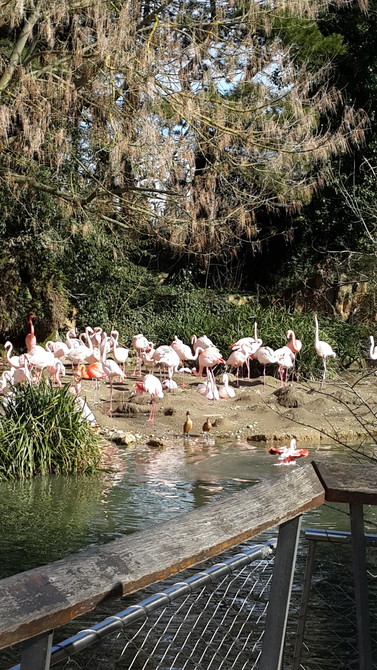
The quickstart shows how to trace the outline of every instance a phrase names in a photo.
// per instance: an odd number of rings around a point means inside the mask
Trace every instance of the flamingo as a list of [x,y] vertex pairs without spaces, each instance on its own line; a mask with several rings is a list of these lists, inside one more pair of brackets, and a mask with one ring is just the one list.
[[125,364],[128,358],[129,353],[129,349],[118,345],[119,333],[117,330],[112,330],[110,334],[112,338],[112,342],[113,352],[114,358],[117,363],[122,366],[125,375]]
[[291,464],[295,464],[297,459],[301,457],[306,457],[309,455],[309,451],[306,449],[297,449],[296,438],[291,438],[289,446],[271,447],[267,452],[274,455],[278,455],[278,465]]
[[178,387],[177,383],[172,379],[166,379],[162,381],[162,386],[163,390],[172,391]]
[[234,388],[229,385],[229,377],[227,373],[224,373],[222,377],[223,386],[221,386],[219,390],[219,394],[220,398],[227,399],[235,397],[235,392]]
[[370,336],[370,359],[375,360],[377,360],[377,346],[375,346],[374,337],[372,336]]
[[28,353],[36,344],[38,342],[36,341],[36,337],[34,331],[34,326],[33,319],[36,318],[33,314],[29,316],[29,322],[30,332],[26,335],[25,342],[27,349]]
[[149,416],[147,420],[148,422],[153,423],[155,414],[156,402],[156,398],[164,398],[161,381],[155,376],[151,374],[144,375],[143,381],[136,382],[136,393],[137,395],[141,394],[145,392],[149,394],[151,399],[151,408]]
[[9,341],[7,341],[4,346],[5,351],[6,349],[7,355],[7,360],[9,364],[12,368],[19,368],[23,367],[25,355],[23,354],[19,356],[11,356],[11,355],[13,348],[13,344]]
[[54,341],[50,340],[45,343],[45,348],[48,352],[53,353],[54,357],[59,359],[67,356],[69,350],[69,346],[65,343],[61,341]]
[[[183,343],[184,342],[175,335],[173,341],[171,344],[172,348],[175,350],[179,357],[182,364],[184,365],[185,361],[193,361],[197,359],[203,347],[196,347],[195,353],[193,354],[190,347]],[[184,380],[184,373],[186,368],[182,367],[182,380],[181,387],[183,388],[185,387]]]
[[141,353],[154,345],[146,339],[143,334],[138,334],[132,337],[132,346],[135,350],[136,354],[136,358],[134,370],[131,376],[136,376],[136,370],[139,364],[139,370],[138,375],[141,376]]
[[302,342],[296,338],[295,332],[292,330],[288,330],[286,334],[287,339],[288,341],[286,346],[290,348],[293,353],[296,354],[300,352],[302,348]]
[[199,384],[197,389],[200,394],[205,396],[210,400],[219,400],[220,396],[219,394],[219,390],[217,386],[215,378],[211,369],[207,367],[207,380],[204,382]]
[[[86,363],[90,364],[98,362],[101,360],[101,355],[98,346],[94,346],[91,336],[93,333],[93,329],[89,326],[85,327],[85,332],[80,334],[80,339],[82,343],[81,347],[82,346],[87,348],[87,355],[85,359],[84,359]],[[84,339],[86,340],[86,344],[84,343]]]
[[277,360],[278,366],[278,371],[279,377],[281,381],[281,386],[285,385],[283,379],[284,377],[284,369],[286,372],[286,382],[289,374],[288,370],[294,367],[295,355],[289,346],[284,346],[274,351]]
[[62,387],[62,384],[60,380],[60,376],[64,377],[66,373],[65,368],[65,367],[62,362],[58,359],[54,357],[54,361],[52,365],[46,367],[53,380],[57,386]]
[[114,360],[106,358],[107,350],[107,342],[108,338],[105,332],[101,334],[103,335],[100,347],[101,359],[103,371],[110,383],[110,406],[108,414],[112,417],[112,409],[113,387],[113,381],[116,377],[120,377],[121,379],[125,379],[124,372]]
[[336,354],[328,343],[324,341],[319,341],[319,329],[317,316],[317,312],[314,313],[315,327],[315,349],[317,354],[322,358],[323,362],[323,376],[321,386],[322,388],[325,384],[326,374],[326,360],[329,356],[335,358]]
[[192,335],[191,340],[191,344],[194,351],[195,352],[198,347],[202,349],[206,349],[215,346],[211,340],[205,335],[201,336],[198,339],[196,335]]
[[239,369],[243,367],[244,363],[248,361],[250,354],[250,349],[248,345],[242,344],[239,348],[234,350],[229,357],[226,362],[226,364],[232,367],[236,367],[237,385],[239,385],[239,379],[238,377],[239,373]]
[[193,367],[192,373],[197,376],[203,376],[203,368],[211,368],[218,363],[225,363],[218,348],[214,346],[208,347],[200,352],[198,357],[199,365],[199,370],[197,371]]
[[179,354],[171,347],[167,345],[163,345],[157,349],[155,353],[160,349],[160,354],[156,364],[166,366],[168,374],[169,379],[171,380],[175,371],[177,373],[180,362]]
[[72,337],[71,339],[72,328],[67,333],[67,338],[69,349],[68,354],[67,352],[66,357],[72,364],[72,366],[82,363],[87,360],[87,358],[91,356],[92,350],[83,343],[81,339],[77,339],[77,344]]
[[43,370],[52,366],[53,367],[57,359],[54,357],[53,353],[46,351],[42,346],[36,345],[24,356],[27,357],[28,363],[31,368],[35,367],[39,372],[39,378],[41,375]]
[[254,357],[259,363],[263,365],[263,392],[265,392],[266,384],[266,365],[271,364],[278,363],[274,352],[271,347],[267,346],[262,346],[255,352]]

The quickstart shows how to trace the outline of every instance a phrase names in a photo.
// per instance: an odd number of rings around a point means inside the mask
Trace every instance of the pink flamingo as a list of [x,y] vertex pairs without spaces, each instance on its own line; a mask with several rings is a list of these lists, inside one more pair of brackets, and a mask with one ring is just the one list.
[[205,396],[210,400],[219,400],[220,396],[219,394],[219,390],[217,386],[216,381],[211,368],[207,367],[207,381],[199,384],[197,389],[200,394]]
[[302,348],[302,342],[296,338],[295,332],[292,330],[288,330],[286,334],[287,339],[288,341],[286,346],[290,348],[293,353],[296,354],[300,352]]
[[284,384],[284,369],[286,373],[285,383],[288,381],[289,369],[293,368],[295,359],[295,355],[292,351],[288,346],[284,346],[274,351],[275,356],[277,360],[278,366],[278,372],[282,387]]
[[205,349],[200,352],[198,357],[199,365],[199,370],[197,371],[193,367],[192,373],[197,376],[203,376],[203,368],[211,368],[218,363],[226,363],[222,357],[217,347],[212,346]]
[[60,376],[65,376],[65,367],[61,361],[60,360],[60,359],[55,358],[53,364],[49,366],[47,366],[47,369],[53,380],[53,381],[57,386],[62,387],[62,384],[60,380]]
[[141,377],[141,353],[149,348],[154,345],[145,338],[143,334],[138,334],[132,337],[132,346],[135,350],[136,354],[136,358],[134,370],[131,376],[136,376],[136,371],[138,367],[139,369],[137,375]]
[[36,318],[33,314],[29,316],[29,322],[30,332],[26,335],[25,342],[27,349],[28,352],[35,346],[37,342],[36,337],[34,331],[34,324],[32,320]]
[[205,335],[201,336],[198,339],[196,335],[192,335],[191,340],[191,344],[194,351],[195,353],[197,348],[206,349],[215,346],[213,342]]
[[319,329],[317,316],[317,312],[314,313],[315,327],[315,349],[317,354],[322,358],[323,362],[323,376],[321,386],[322,388],[325,384],[327,367],[326,369],[326,360],[329,356],[335,358],[336,354],[328,343],[324,341],[319,341]]
[[239,369],[243,367],[243,366],[248,360],[250,356],[250,348],[246,344],[242,344],[239,348],[233,351],[225,363],[228,365],[236,368],[237,384],[239,386]]
[[154,422],[156,403],[156,398],[164,398],[161,381],[155,376],[151,374],[146,374],[142,381],[136,382],[136,394],[139,395],[145,392],[149,394],[151,399],[151,408],[149,416],[147,420],[148,422],[153,423]]
[[48,352],[53,353],[54,357],[60,359],[66,357],[69,351],[69,348],[67,344],[61,341],[54,341],[48,340],[45,345],[45,348]]
[[254,357],[259,363],[263,365],[263,392],[265,392],[266,386],[266,365],[271,364],[278,363],[274,352],[271,347],[267,346],[262,346],[255,352]]
[[[84,333],[81,333],[79,338],[83,344],[81,346],[86,348],[87,352],[86,358],[84,359],[86,363],[90,365],[90,364],[98,362],[101,360],[101,356],[100,351],[98,346],[93,346],[93,341],[91,335],[93,334],[93,330],[91,327],[87,326]],[[85,345],[84,339],[87,343]]]
[[[191,348],[176,336],[174,336],[174,339],[171,345],[178,355],[183,366],[186,360],[187,361],[192,361],[197,360],[198,357],[202,348],[197,346],[194,354],[192,353]],[[182,380],[181,387],[185,389],[184,378],[184,373],[187,369],[183,367],[182,370]]]
[[309,455],[309,451],[306,449],[297,449],[296,438],[291,438],[289,446],[271,447],[267,452],[274,455],[278,455],[278,465],[295,464],[297,459],[301,457],[306,457]]

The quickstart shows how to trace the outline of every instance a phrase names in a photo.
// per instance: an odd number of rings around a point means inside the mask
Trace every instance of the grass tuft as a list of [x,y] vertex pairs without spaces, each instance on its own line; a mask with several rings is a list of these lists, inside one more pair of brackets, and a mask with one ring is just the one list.
[[99,439],[92,427],[84,419],[73,395],[69,390],[69,386],[54,388],[43,380],[39,385],[24,384],[14,387],[11,394],[2,401],[0,408],[0,480],[27,478],[37,475],[81,473],[92,472],[98,468],[100,461],[100,448]]

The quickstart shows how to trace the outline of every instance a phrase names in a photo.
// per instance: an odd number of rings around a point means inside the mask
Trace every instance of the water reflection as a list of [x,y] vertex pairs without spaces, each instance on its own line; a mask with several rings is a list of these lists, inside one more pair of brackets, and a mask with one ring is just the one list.
[[[102,543],[171,518],[256,483],[265,477],[273,477],[281,474],[281,469],[275,466],[277,459],[268,453],[265,445],[240,442],[234,444],[205,441],[201,438],[179,439],[175,445],[164,448],[138,447],[126,450],[112,446],[106,447],[103,471],[93,476],[37,478],[33,480],[0,484],[0,503],[2,511],[0,547],[2,559],[0,576],[5,576],[59,559],[88,545]],[[307,525],[331,527],[348,530],[348,516],[344,513],[344,529],[339,523],[339,508],[326,507],[309,512]],[[322,446],[311,448],[309,459],[302,459],[292,467],[299,468],[312,458],[323,461],[325,457],[340,461],[351,458],[352,454],[343,448]]]

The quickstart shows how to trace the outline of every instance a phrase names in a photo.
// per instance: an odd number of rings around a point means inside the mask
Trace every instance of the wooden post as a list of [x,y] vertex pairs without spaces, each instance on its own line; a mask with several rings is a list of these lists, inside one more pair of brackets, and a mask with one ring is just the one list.
[[24,642],[21,657],[20,670],[50,670],[50,662],[53,634],[53,630],[48,633],[36,636]]
[[279,526],[278,538],[275,561],[266,620],[266,625],[263,640],[262,652],[259,666],[259,670],[280,670],[282,663],[286,629],[293,578],[301,523],[301,515]]

